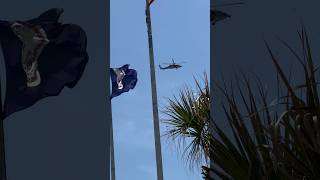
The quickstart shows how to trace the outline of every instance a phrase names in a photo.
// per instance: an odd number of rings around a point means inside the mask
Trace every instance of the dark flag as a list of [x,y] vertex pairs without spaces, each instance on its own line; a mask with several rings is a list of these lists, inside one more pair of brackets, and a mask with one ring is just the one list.
[[17,111],[25,109],[31,106],[41,99],[50,96],[58,96],[65,86],[72,88],[76,85],[83,73],[88,60],[87,50],[86,52],[87,41],[86,34],[82,28],[77,25],[71,24],[63,24],[57,21],[63,12],[63,9],[54,8],[42,13],[39,17],[26,21],[0,21],[0,38],[6,69],[6,92],[3,116],[4,118]]
[[124,92],[128,92],[130,89],[134,89],[135,85],[136,87],[137,79],[137,74],[136,70],[132,69],[129,69],[129,65],[127,64],[119,68],[110,68],[110,73],[112,84],[112,93],[110,97],[111,100],[114,97],[118,96]]

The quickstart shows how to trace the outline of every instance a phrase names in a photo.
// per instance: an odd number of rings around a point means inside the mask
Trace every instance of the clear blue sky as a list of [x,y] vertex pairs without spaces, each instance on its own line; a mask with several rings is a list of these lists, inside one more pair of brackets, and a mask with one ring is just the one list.
[[[136,88],[113,99],[112,105],[114,129],[116,168],[118,180],[156,180],[156,172],[151,98],[150,77],[148,52],[147,31],[145,21],[145,0],[138,1],[124,0],[123,1],[111,0],[111,67],[119,67],[127,63],[130,64],[130,68],[136,69],[138,73],[138,82]],[[165,97],[171,97],[186,85],[194,86],[193,75],[201,79],[204,71],[210,74],[209,65],[210,47],[209,0],[202,1],[186,0],[182,1],[174,0],[155,0],[151,7],[151,12],[153,36],[155,59],[156,66],[161,63],[170,61],[171,57],[178,61],[187,61],[180,70],[173,70],[163,71],[156,67],[156,76],[160,119],[163,115],[160,111],[166,103]],[[173,143],[162,137],[162,149],[164,172],[164,179],[169,180],[197,180],[201,179],[200,168],[192,173],[182,160]],[[160,124],[161,128],[161,135],[165,130],[164,124]]]

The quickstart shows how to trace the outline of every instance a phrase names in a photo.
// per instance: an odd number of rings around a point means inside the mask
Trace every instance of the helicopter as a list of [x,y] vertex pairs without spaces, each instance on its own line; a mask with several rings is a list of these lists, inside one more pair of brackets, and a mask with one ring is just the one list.
[[179,65],[182,63],[186,63],[184,62],[179,62],[181,63],[179,64],[178,64],[174,62],[174,60],[172,57],[172,63],[162,63],[165,64],[169,64],[165,67],[162,67],[159,63],[159,67],[161,70],[170,69],[176,69],[177,71],[177,69],[182,67],[182,65]]
[[230,6],[243,4],[245,3],[240,2],[238,3],[231,3],[216,5],[211,7],[210,10],[210,21],[213,27],[216,23],[217,22],[223,20],[227,18],[230,18],[231,16],[231,15],[225,12],[219,10],[213,9],[215,7]]

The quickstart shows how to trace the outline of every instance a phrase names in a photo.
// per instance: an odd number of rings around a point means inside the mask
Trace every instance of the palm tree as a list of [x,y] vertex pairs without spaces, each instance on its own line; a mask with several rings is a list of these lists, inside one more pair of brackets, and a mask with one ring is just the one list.
[[209,153],[209,144],[208,139],[209,133],[210,107],[210,98],[209,85],[208,80],[206,74],[204,74],[204,88],[202,88],[198,80],[195,79],[197,89],[196,93],[191,89],[187,87],[180,91],[179,97],[174,96],[174,99],[168,99],[168,106],[164,107],[163,113],[169,117],[161,121],[167,125],[167,130],[164,135],[168,138],[175,141],[177,140],[179,149],[183,149],[182,155],[186,159],[191,168],[194,164],[198,164],[204,161],[207,162]]

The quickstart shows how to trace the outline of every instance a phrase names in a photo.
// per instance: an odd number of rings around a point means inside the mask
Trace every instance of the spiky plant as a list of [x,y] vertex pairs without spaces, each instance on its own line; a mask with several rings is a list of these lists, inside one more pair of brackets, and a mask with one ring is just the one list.
[[[302,58],[289,45],[282,41],[285,46],[290,50],[300,63],[304,73],[304,82],[297,86],[292,85],[279,64],[279,60],[274,56],[272,50],[266,42],[267,49],[275,66],[285,91],[287,92],[285,96],[280,96],[276,97],[278,103],[275,106],[268,102],[268,99],[260,81],[256,81],[258,90],[254,91],[253,85],[246,76],[243,76],[244,87],[238,83],[236,85],[239,96],[235,94],[233,85],[229,87],[220,88],[224,94],[226,101],[222,106],[229,126],[223,127],[215,121],[211,121],[214,133],[210,138],[210,156],[214,163],[214,167],[210,168],[203,166],[203,174],[205,179],[216,179],[213,177],[209,177],[209,172],[213,173],[216,178],[223,179],[291,179],[320,179],[320,125],[319,120],[320,108],[316,77],[315,73],[316,69],[312,58],[309,40],[304,28],[299,34],[302,46]],[[298,95],[298,90],[304,93],[303,95]],[[226,128],[231,131],[231,135],[224,129]],[[279,84],[276,89],[281,90],[281,86]]]
[[[317,70],[314,64],[310,45],[308,36],[303,26],[301,33],[299,35],[301,41],[303,56],[299,57],[298,55],[288,44],[284,43],[295,56],[302,66],[304,74],[304,81],[301,85],[295,86],[290,85],[288,80],[277,62],[277,60],[272,53],[272,52],[269,46],[268,50],[280,76],[286,88],[288,96],[284,97],[286,104],[286,108],[281,117],[277,120],[276,127],[284,132],[284,136],[277,137],[282,140],[277,142],[277,143],[273,149],[276,153],[279,169],[290,179],[320,179],[320,124],[319,119],[320,111],[319,94],[317,84],[316,72]],[[301,90],[305,94],[300,97],[297,93],[297,90]]]

